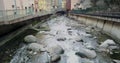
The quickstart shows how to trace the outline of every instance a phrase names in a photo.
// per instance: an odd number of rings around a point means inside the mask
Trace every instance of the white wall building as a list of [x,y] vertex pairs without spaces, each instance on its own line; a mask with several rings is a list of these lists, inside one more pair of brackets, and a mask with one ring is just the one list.
[[34,0],[0,0],[0,10],[13,10],[15,8],[20,9],[24,8],[23,9],[26,7],[30,7],[33,3],[34,5]]
[[[34,0],[0,0],[0,14],[1,16],[6,15],[19,14],[23,13],[23,11],[25,8],[25,6],[28,10],[30,6],[31,8],[33,4],[34,6]],[[24,12],[25,12],[25,11],[24,10]]]

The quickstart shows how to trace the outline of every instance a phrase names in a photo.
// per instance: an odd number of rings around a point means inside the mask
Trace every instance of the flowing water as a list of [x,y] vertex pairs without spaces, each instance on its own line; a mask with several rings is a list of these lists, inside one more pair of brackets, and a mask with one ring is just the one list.
[[[64,50],[64,54],[61,54],[61,59],[54,63],[112,63],[112,60],[107,53],[101,53],[98,51],[97,50],[99,45],[98,42],[99,42],[97,38],[96,37],[98,36],[95,36],[89,33],[87,33],[86,28],[89,26],[84,25],[73,20],[66,18],[68,17],[63,16],[59,16],[59,17],[52,19],[46,22],[39,26],[49,27],[50,29],[50,31],[39,31],[40,34],[42,32],[47,33],[47,34],[41,37],[40,41],[49,43],[50,45],[51,46],[56,45],[56,44],[61,46]],[[16,55],[15,53],[15,57],[14,55],[13,58],[10,62],[11,63],[46,63],[49,59],[49,62],[47,63],[50,63],[50,58],[49,54],[46,53],[48,52],[41,53],[43,54],[39,53],[34,53],[34,55],[30,54],[30,52],[26,51],[26,49],[28,45],[23,45],[23,47],[17,50]],[[85,58],[87,57],[84,58],[77,55],[76,56],[76,52],[81,51],[83,51],[84,53],[87,53],[89,54],[89,51],[87,51],[85,52],[84,51],[84,49],[90,50],[90,51],[94,51],[95,53],[94,53],[90,55],[96,55],[94,54],[96,53],[97,56],[95,58],[89,59],[91,58]]]

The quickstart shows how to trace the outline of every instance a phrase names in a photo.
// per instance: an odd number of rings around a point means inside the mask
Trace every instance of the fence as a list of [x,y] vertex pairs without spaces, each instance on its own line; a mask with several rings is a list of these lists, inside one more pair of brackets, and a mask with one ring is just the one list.
[[6,22],[16,19],[28,16],[34,16],[32,17],[40,16],[48,14],[52,14],[57,12],[58,11],[63,11],[61,10],[65,11],[66,10],[62,8],[60,9],[56,8],[58,9],[53,9],[43,10],[36,12],[35,11],[31,9],[28,9],[24,10],[26,9],[20,10],[0,10],[0,22]]
[[23,9],[25,10],[0,10],[0,22],[8,21],[12,20],[23,17],[27,16],[31,16],[38,15],[38,16],[48,14],[52,12],[51,10],[46,10],[48,11],[43,10],[43,11],[36,12],[33,10],[27,10]]
[[30,12],[29,10],[29,12],[26,10],[0,10],[0,21],[7,21],[15,19],[26,16],[34,13],[32,11]]
[[120,19],[120,12],[116,12],[108,11],[97,11],[89,12],[85,10],[84,11],[82,10],[73,10],[69,13],[78,14],[82,14],[87,15],[96,16],[107,17]]

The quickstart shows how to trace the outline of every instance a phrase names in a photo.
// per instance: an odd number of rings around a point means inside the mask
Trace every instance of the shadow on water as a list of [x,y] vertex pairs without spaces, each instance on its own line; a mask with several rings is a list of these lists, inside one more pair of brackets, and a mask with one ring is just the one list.
[[[24,40],[23,39],[25,36],[30,34],[34,35],[38,32],[36,31],[31,29],[27,29],[25,30],[21,33],[15,37],[11,40],[9,41],[4,45],[0,47],[0,63],[9,63],[12,58],[15,54],[17,49],[18,49],[24,44]],[[19,29],[19,31],[20,31],[20,30]]]

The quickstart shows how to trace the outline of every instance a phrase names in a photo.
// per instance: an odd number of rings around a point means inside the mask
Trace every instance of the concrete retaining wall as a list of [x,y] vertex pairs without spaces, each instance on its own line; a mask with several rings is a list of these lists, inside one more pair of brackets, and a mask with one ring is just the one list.
[[[107,34],[117,41],[118,42],[120,43],[120,22],[118,22],[107,20],[95,18],[84,16],[79,16],[81,15],[77,16],[79,15],[75,15],[71,14],[73,15],[69,15],[69,17],[77,20],[81,22],[82,23],[87,24],[85,25],[90,25],[98,28],[102,30],[101,31]],[[112,19],[112,18],[111,17],[111,19]]]

